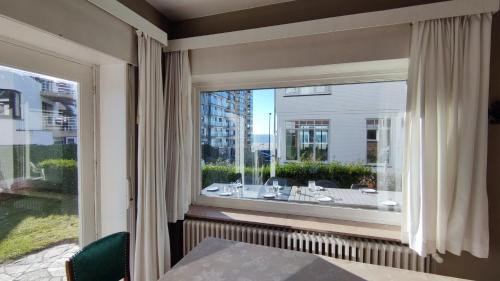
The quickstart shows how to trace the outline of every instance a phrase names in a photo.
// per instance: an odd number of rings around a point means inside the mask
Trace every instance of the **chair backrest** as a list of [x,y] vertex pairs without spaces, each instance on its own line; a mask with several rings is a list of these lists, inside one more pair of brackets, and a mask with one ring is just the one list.
[[339,188],[338,184],[335,182],[331,180],[318,180],[314,183],[318,186],[320,186],[324,188]]
[[272,186],[273,185],[273,181],[277,180],[280,186],[290,186],[297,185],[294,180],[289,179],[285,178],[271,177],[266,181],[264,185],[268,186]]
[[118,232],[98,240],[88,245],[72,257],[66,263],[66,271],[68,281],[97,281],[95,280],[117,281],[122,279],[130,281],[129,258],[129,232]]
[[351,184],[351,189],[356,189],[367,188],[368,186],[360,184]]

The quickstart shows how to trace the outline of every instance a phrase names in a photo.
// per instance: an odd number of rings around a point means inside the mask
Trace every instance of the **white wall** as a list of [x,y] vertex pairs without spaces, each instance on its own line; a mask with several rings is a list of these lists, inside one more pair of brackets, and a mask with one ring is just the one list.
[[126,71],[127,67],[126,64],[100,66],[100,76],[99,106],[100,114],[100,128],[99,132],[100,136],[100,152],[99,156],[100,160],[100,207],[101,221],[99,235],[100,237],[119,231],[127,231],[128,190],[127,175],[126,142]]
[[380,60],[406,58],[409,56],[409,45],[411,29],[409,24],[369,28],[357,30],[343,31],[333,33],[245,44],[231,46],[200,49],[190,51],[191,68],[194,75],[237,72],[244,71],[300,67]]
[[85,0],[0,0],[0,14],[31,25],[41,29],[68,39],[72,41],[113,56],[133,64],[137,64],[137,45],[135,31],[132,27],[109,14]]

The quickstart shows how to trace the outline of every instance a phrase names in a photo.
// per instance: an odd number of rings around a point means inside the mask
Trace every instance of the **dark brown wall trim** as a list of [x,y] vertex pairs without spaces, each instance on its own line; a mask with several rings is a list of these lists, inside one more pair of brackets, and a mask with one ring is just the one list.
[[172,23],[171,34],[168,35],[173,39],[189,37],[234,31],[290,23],[310,20],[331,17],[404,7],[437,2],[441,2],[443,0],[400,0],[398,1],[390,0],[297,0],[294,1],[240,11],[177,22]]
[[151,5],[144,0],[117,0],[124,5],[149,21],[161,29],[167,32],[169,31],[169,26],[171,25],[168,19]]

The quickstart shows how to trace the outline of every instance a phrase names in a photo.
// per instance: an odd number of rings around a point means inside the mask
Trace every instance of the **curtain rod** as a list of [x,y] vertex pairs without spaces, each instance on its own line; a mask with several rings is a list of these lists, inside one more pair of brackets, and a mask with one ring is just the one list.
[[422,5],[379,11],[334,17],[266,27],[237,31],[192,37],[174,40],[170,40],[169,45],[164,51],[187,50],[226,46],[305,36],[374,27],[386,26],[402,24],[408,24],[419,21],[450,17],[484,13],[494,13],[499,10],[500,0],[454,0]]
[[168,46],[168,34],[144,18],[127,7],[116,0],[87,0],[91,3],[135,28],[147,34],[164,45],[164,46]]

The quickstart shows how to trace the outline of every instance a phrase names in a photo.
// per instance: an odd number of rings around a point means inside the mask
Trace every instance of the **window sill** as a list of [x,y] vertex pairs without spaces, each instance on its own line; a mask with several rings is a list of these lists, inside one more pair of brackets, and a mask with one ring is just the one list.
[[357,222],[342,220],[318,218],[303,216],[279,214],[275,213],[224,208],[192,205],[186,215],[187,218],[191,218],[215,220],[230,222],[246,223],[292,229],[296,230],[311,231],[323,233],[343,235],[353,237],[376,239],[400,242],[401,234],[401,230],[399,226]]

